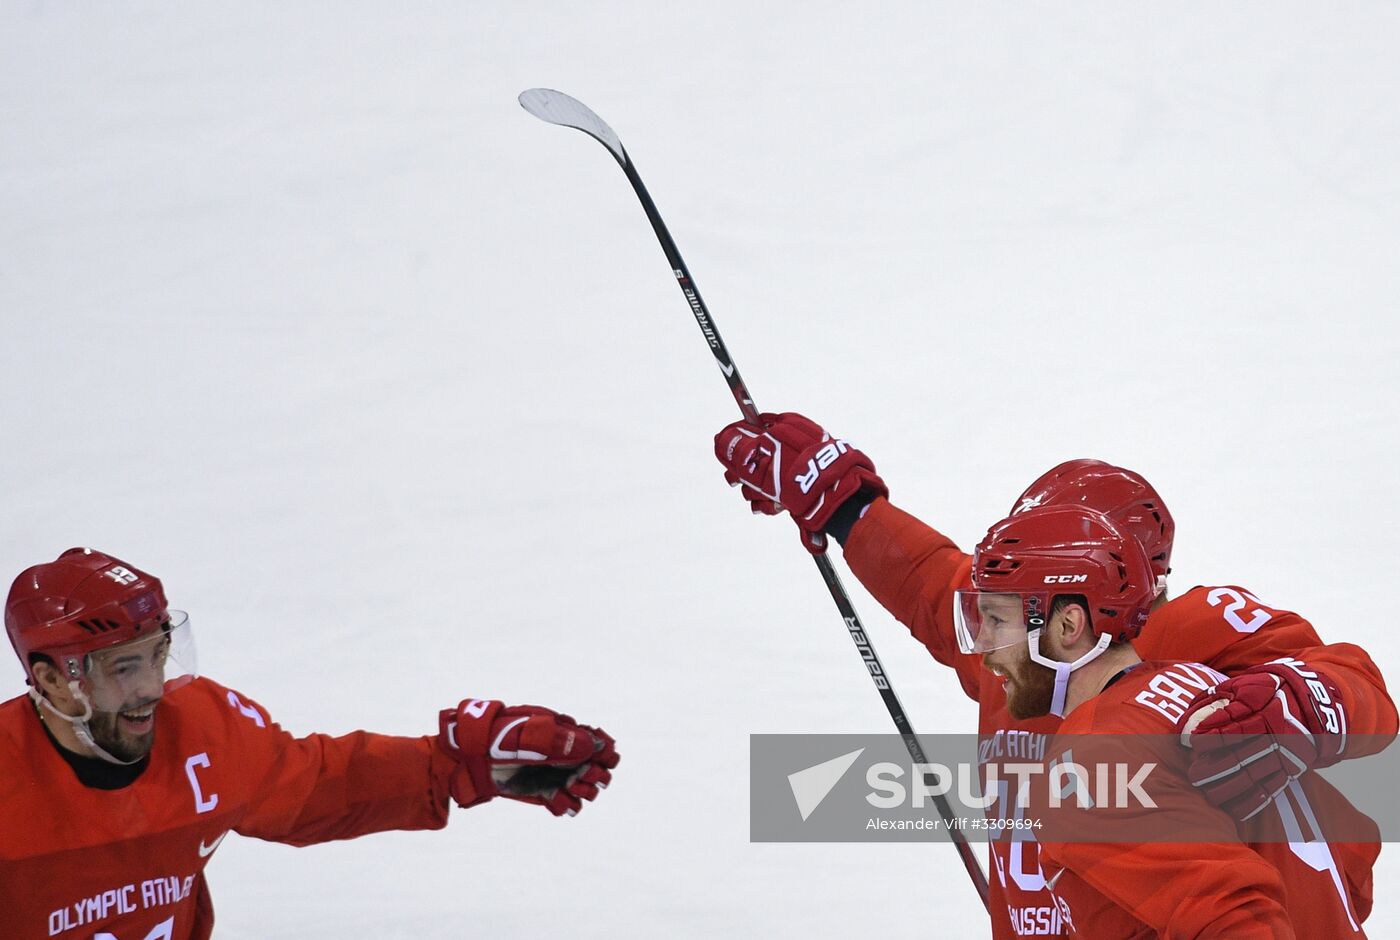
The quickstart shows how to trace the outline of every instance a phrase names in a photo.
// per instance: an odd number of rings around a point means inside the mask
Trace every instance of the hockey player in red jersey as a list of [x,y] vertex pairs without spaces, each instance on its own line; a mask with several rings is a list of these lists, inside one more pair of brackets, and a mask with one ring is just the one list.
[[[1364,936],[1344,885],[1341,867],[1325,838],[1336,793],[1313,773],[1291,782],[1272,819],[1258,813],[1240,823],[1189,786],[1189,757],[1172,736],[1185,709],[1226,677],[1204,665],[1143,661],[1131,644],[1149,618],[1154,577],[1140,543],[1095,511],[1064,505],[1035,508],[994,525],[975,551],[971,587],[957,592],[954,604],[961,650],[980,655],[984,666],[1007,680],[1016,712],[1028,716],[1054,713],[1066,716],[1048,750],[1052,764],[1072,750],[1077,766],[1113,766],[1141,747],[1147,803],[1107,807],[1104,797],[1043,815],[1048,790],[1042,787],[1026,811],[1044,823],[1042,858],[1063,919],[1074,935],[1094,938],[1176,936],[1235,940]],[[1297,716],[1318,748],[1336,754],[1344,739],[1325,717],[1336,709],[1337,689],[1325,682],[1307,693]],[[1301,850],[1282,837],[1267,837],[1296,825],[1300,818],[1322,827]],[[1158,833],[1193,841],[1144,841],[1144,820]],[[1169,742],[1165,749],[1151,747],[1161,742],[1137,737],[1156,734]]]
[[116,558],[83,548],[23,571],[11,588],[5,608],[6,631],[28,677],[30,693],[0,704],[0,918],[6,939],[65,937],[101,940],[201,940],[212,935],[213,909],[202,870],[228,832],[300,846],[388,830],[439,829],[446,824],[450,801],[467,808],[500,796],[537,804],[556,815],[572,815],[607,785],[618,755],[608,734],[546,708],[472,698],[440,713],[437,734],[412,739],[359,732],[335,738],[318,734],[297,738],[282,730],[254,700],[196,674],[187,615],[169,608],[160,580]]
[[[989,737],[1029,736],[1042,739],[1060,726],[1058,716],[1027,717],[1019,705],[1020,685],[989,672],[977,658],[959,651],[953,616],[953,593],[970,585],[972,559],[941,534],[889,502],[887,488],[867,456],[798,414],[764,414],[764,427],[733,423],[715,436],[715,453],[756,514],[789,511],[803,535],[803,545],[824,544],[828,535],[842,543],[847,563],[871,594],[919,640],[938,661],[953,668],[965,693],[979,703],[979,731]],[[1012,506],[1013,513],[1044,505],[1079,505],[1103,511],[1142,543],[1152,565],[1156,595],[1148,622],[1134,644],[1145,659],[1201,661],[1224,673],[1239,674],[1286,655],[1321,669],[1337,686],[1353,733],[1379,735],[1395,734],[1397,716],[1379,672],[1364,651],[1352,644],[1323,645],[1310,624],[1296,614],[1268,607],[1238,586],[1199,587],[1170,600],[1165,589],[1174,532],[1172,517],[1154,490],[1137,474],[1096,461],[1080,460],[1059,465],[1031,485]],[[1058,909],[1047,891],[1033,834],[1028,833],[991,844],[991,924],[994,938],[1067,935]],[[1210,799],[1237,809],[1273,798],[1275,779],[1242,772],[1220,776],[1202,771],[1203,791]],[[1355,909],[1363,919],[1371,908],[1371,869],[1380,846],[1373,843],[1337,846]],[[1247,733],[1252,729],[1247,710],[1217,715],[1217,733]],[[1243,676],[1219,685],[1219,696],[1230,700]],[[989,813],[1011,813],[1017,801],[1013,792]],[[1044,681],[1044,669],[1029,672]]]

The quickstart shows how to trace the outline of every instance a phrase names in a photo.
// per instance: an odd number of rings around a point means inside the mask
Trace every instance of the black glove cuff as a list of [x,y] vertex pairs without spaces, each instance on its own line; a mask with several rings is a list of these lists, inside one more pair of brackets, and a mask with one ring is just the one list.
[[835,511],[823,530],[826,535],[834,539],[844,547],[854,525],[868,506],[883,493],[862,488]]

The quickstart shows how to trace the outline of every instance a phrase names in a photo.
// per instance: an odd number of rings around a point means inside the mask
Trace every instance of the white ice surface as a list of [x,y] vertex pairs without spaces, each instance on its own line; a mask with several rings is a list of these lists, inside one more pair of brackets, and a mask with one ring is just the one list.
[[[597,142],[530,118],[515,96],[540,84],[577,95],[617,129],[661,208],[761,408],[806,410],[871,452],[901,504],[970,546],[1032,477],[1068,456],[1098,456],[1141,469],[1166,496],[1179,524],[1174,585],[1233,582],[1311,617],[1326,639],[1364,644],[1393,679],[1400,674],[1393,587],[1400,231],[1400,11],[1385,4],[881,4],[879,16],[832,4],[58,3],[12,0],[0,6],[0,566],[8,574],[75,544],[95,545],[155,571],[193,617],[205,672],[250,694],[292,731],[424,733],[465,693],[556,705],[614,732],[624,756],[614,788],[572,821],[506,802],[459,815],[443,833],[393,834],[301,850],[230,838],[209,867],[223,938],[446,937],[978,936],[983,915],[947,846],[749,845],[746,759],[749,732],[888,731],[888,719],[788,522],[751,519],[720,479],[709,438],[736,410],[622,173]],[[975,711],[945,671],[846,577],[918,729],[972,730]],[[1400,853],[1387,846],[1378,868],[1374,937],[1400,917]],[[0,666],[0,693],[21,692],[20,669]]]

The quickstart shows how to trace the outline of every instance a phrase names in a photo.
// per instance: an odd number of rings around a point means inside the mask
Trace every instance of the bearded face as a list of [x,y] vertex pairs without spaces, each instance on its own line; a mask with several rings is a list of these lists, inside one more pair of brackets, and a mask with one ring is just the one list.
[[1023,642],[985,654],[982,658],[984,666],[999,676],[1003,677],[1008,709],[1013,718],[1021,720],[1043,716],[1050,712],[1055,682],[1055,671],[1031,660],[1028,645]]
[[150,753],[154,741],[156,709],[163,695],[166,664],[171,644],[168,635],[158,635],[93,654],[83,683],[93,710],[87,725],[95,743],[112,756],[124,761],[137,761]]
[[88,722],[88,727],[94,741],[97,745],[117,759],[127,762],[134,762],[147,756],[152,749],[155,733],[155,714],[157,702],[135,702],[118,712],[94,711]]

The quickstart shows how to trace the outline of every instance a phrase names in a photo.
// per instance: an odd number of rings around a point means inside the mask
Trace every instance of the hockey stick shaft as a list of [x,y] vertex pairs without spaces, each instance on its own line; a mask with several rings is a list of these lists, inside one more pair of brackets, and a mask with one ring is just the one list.
[[[608,148],[623,170],[643,208],[674,275],[745,419],[761,426],[760,415],[672,237],[646,187],[616,133],[590,109],[567,95],[547,89],[531,89],[521,94],[520,102],[527,111],[543,120],[584,131]],[[812,556],[876,687],[915,764],[926,766],[929,762],[880,661],[828,556],[823,552]],[[937,809],[945,821],[954,845],[985,907],[989,904],[987,878],[962,830],[951,825],[954,813],[942,794],[933,797]]]

